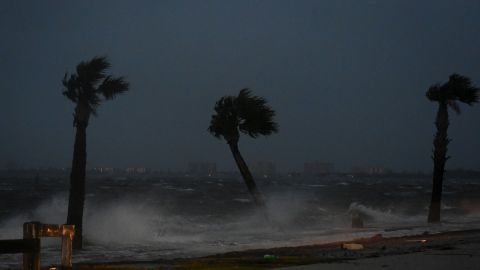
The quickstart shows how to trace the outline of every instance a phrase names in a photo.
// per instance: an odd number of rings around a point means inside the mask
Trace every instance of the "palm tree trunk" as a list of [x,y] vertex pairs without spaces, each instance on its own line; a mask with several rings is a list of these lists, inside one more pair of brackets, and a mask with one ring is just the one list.
[[228,142],[231,151],[233,155],[237,165],[240,171],[250,193],[253,197],[256,205],[260,207],[265,207],[265,203],[264,199],[262,195],[258,190],[255,182],[252,176],[248,167],[240,153],[237,142]]
[[67,224],[71,224],[75,225],[75,234],[73,242],[73,249],[82,249],[82,242],[83,236],[82,231],[83,223],[82,225],[85,196],[85,181],[86,159],[87,154],[86,151],[86,132],[87,124],[80,122],[76,122],[76,132],[72,165],[70,180],[69,203],[68,207]]
[[434,162],[433,179],[433,183],[431,201],[429,209],[428,222],[431,223],[435,223],[440,222],[441,201],[442,195],[442,189],[445,165],[448,158],[446,156],[449,140],[447,136],[447,132],[449,124],[447,103],[442,101],[439,105],[435,123],[437,130],[434,140],[434,152],[432,157]]

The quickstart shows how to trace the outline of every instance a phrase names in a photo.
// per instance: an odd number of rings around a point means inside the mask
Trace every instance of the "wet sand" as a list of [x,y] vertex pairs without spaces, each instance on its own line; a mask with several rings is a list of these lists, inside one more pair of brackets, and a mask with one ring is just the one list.
[[[380,235],[369,238],[364,238],[346,242],[337,242],[325,244],[265,249],[257,249],[219,254],[205,257],[167,260],[159,260],[147,262],[130,262],[102,264],[103,263],[76,265],[75,269],[126,269],[140,269],[145,268],[152,269],[289,269],[293,270],[330,269],[336,270],[347,269],[428,269],[480,269],[480,229],[478,230],[458,231],[435,234],[424,233],[420,235],[404,237],[384,238]],[[348,250],[341,246],[346,243],[361,244],[363,248],[359,250]],[[263,257],[268,254],[274,256],[268,260]]]
[[[407,249],[404,254],[396,255],[384,255],[382,254],[378,257],[364,258],[346,261],[341,263],[321,264],[315,264],[291,267],[281,267],[275,269],[290,270],[312,270],[316,269],[337,270],[346,270],[353,269],[357,270],[380,269],[403,270],[412,270],[416,269],[429,270],[457,269],[460,270],[475,270],[480,269],[480,244],[478,236],[460,242],[461,239],[455,239],[454,241],[444,240],[425,246],[419,251]],[[432,239],[432,243],[437,241]]]
[[394,255],[381,257],[360,259],[342,263],[320,264],[315,264],[300,266],[275,268],[279,270],[312,270],[316,269],[329,270],[347,270],[351,269],[360,270],[379,269],[402,270],[413,270],[415,269],[430,270],[456,269],[461,270],[478,270],[480,267],[480,244],[457,245],[454,250],[426,250],[421,252],[399,255]]

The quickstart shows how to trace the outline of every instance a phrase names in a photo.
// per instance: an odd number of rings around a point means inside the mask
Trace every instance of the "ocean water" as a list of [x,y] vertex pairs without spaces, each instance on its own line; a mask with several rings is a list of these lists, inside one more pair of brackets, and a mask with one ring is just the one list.
[[[98,177],[88,178],[84,223],[85,250],[74,253],[74,262],[145,261],[164,258],[199,256],[244,249],[311,244],[365,237],[380,233],[386,236],[395,236],[466,229],[480,229],[480,179],[466,179],[450,178],[445,180],[441,225],[427,225],[426,220],[431,188],[431,178],[356,177],[334,175],[319,177],[256,177],[259,188],[266,197],[268,222],[263,212],[255,207],[241,177],[158,177],[128,178]],[[42,178],[37,182],[32,178],[0,178],[0,239],[14,239],[22,237],[22,224],[27,221],[39,221],[43,223],[62,224],[66,221],[68,177]],[[60,264],[60,239],[42,238],[42,265]],[[22,254],[0,255],[0,269],[20,269]],[[360,213],[364,219],[365,229],[351,229],[351,216],[353,212]]]

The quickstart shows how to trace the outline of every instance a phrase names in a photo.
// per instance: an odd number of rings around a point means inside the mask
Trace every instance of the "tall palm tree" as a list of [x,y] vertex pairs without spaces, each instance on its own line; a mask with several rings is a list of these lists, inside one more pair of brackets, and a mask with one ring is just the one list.
[[447,83],[432,85],[426,93],[427,98],[431,101],[438,102],[439,105],[435,123],[437,130],[433,143],[434,147],[432,158],[434,162],[433,179],[433,184],[430,207],[429,208],[428,222],[433,223],[440,222],[440,215],[443,179],[445,166],[446,161],[450,158],[446,156],[447,151],[447,147],[450,141],[447,136],[447,132],[449,124],[448,107],[452,108],[456,113],[460,113],[459,105],[457,101],[471,105],[479,101],[478,93],[480,89],[473,85],[470,79],[464,76],[456,74],[451,74]]
[[278,132],[278,125],[274,120],[275,112],[267,103],[265,98],[257,96],[253,96],[249,89],[242,89],[237,96],[224,96],[217,101],[214,109],[216,114],[212,115],[211,121],[208,130],[212,135],[219,139],[224,138],[229,146],[239,170],[249,191],[253,197],[256,204],[263,207],[265,203],[264,199],[258,189],[250,171],[239,150],[238,144],[240,136],[240,132],[254,138],[262,135],[266,136]]
[[104,101],[113,99],[119,94],[126,92],[129,88],[129,83],[125,81],[124,77],[114,77],[105,73],[111,66],[108,60],[104,57],[95,57],[89,61],[79,63],[76,68],[76,73],[70,75],[66,73],[62,81],[64,88],[63,94],[75,104],[74,119],[73,123],[76,129],[73,158],[70,179],[69,203],[68,207],[67,224],[71,224],[75,225],[76,234],[74,240],[73,247],[77,249],[82,249],[82,225],[85,195],[86,147],[86,131],[89,121],[90,115],[97,116],[96,111],[99,105]]

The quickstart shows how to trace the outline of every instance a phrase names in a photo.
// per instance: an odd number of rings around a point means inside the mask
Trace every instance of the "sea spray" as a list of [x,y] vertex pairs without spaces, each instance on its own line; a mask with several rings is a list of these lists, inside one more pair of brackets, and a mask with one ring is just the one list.
[[[256,248],[291,245],[314,244],[365,237],[380,233],[387,237],[453,229],[478,228],[480,220],[477,214],[479,186],[470,185],[467,189],[445,195],[445,202],[451,209],[445,209],[444,223],[436,227],[426,225],[426,201],[424,191],[413,187],[428,185],[421,179],[386,179],[377,183],[376,179],[352,179],[339,176],[331,179],[327,177],[292,179],[280,179],[259,181],[259,187],[267,199],[267,211],[272,223],[265,222],[262,212],[252,203],[242,181],[238,179],[195,178],[125,179],[121,181],[99,178],[89,182],[85,208],[85,250],[74,253],[74,261],[105,261],[140,260],[214,254],[220,252]],[[29,188],[28,183],[11,180],[7,186],[14,190],[3,193],[0,202],[15,206],[4,209],[0,218],[0,238],[22,238],[22,222],[36,220],[47,223],[62,223],[66,220],[67,188],[62,188],[61,181],[43,181],[30,192],[21,192]],[[360,211],[371,218],[365,219],[365,228],[357,230],[351,228],[351,210]],[[42,250],[46,264],[57,256],[59,245],[48,245],[46,238]],[[415,197],[396,192],[400,183],[406,192],[415,192]],[[0,262],[22,263],[18,259],[13,260],[0,256]],[[462,189],[460,183],[451,188]],[[337,185],[342,182],[349,185]]]

